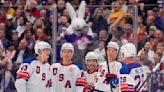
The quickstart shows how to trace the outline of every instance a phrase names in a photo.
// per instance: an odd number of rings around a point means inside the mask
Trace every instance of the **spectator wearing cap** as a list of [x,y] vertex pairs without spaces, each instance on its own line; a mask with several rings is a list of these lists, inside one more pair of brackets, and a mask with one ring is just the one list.
[[11,40],[11,35],[13,30],[15,30],[17,26],[15,25],[17,24],[12,22],[13,18],[13,16],[11,15],[7,15],[6,18],[6,27],[5,31],[6,37],[8,40]]
[[150,26],[149,31],[148,37],[150,40],[150,37],[154,36],[155,38],[155,32],[157,29],[157,27],[155,26]]

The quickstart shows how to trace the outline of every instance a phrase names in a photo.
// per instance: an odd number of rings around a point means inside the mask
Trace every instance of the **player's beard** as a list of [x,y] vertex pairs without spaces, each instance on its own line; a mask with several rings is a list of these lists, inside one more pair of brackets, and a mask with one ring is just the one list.
[[95,69],[96,66],[94,65],[90,65],[88,68],[89,72],[92,73],[96,71],[96,67]]

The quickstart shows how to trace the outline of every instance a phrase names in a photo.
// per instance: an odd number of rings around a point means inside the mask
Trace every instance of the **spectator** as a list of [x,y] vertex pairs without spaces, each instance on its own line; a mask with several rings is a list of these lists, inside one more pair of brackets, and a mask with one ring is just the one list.
[[65,1],[63,0],[58,0],[57,4],[58,16],[58,17],[61,16],[65,8]]
[[18,33],[18,37],[20,38],[22,34],[23,32],[24,34],[25,28],[25,24],[27,20],[26,18],[22,16],[22,17],[19,18],[19,24],[16,29],[16,30]]
[[107,26],[107,21],[103,16],[103,9],[99,8],[99,10],[98,8],[96,12],[95,10],[95,16],[93,18],[93,27],[92,28],[94,33],[96,33],[98,35],[100,31],[100,30],[105,29],[107,29],[108,25]]
[[18,47],[14,58],[13,59],[13,60],[16,64],[17,66],[18,64],[17,69],[18,67],[22,62],[23,60],[29,57],[32,57],[33,55],[33,51],[31,50],[27,47],[28,45],[28,43],[26,39],[22,39],[20,42]]
[[163,33],[164,33],[164,26],[163,28],[164,22],[164,9],[163,9],[159,12],[159,16],[157,16],[156,21],[157,26],[160,28]]
[[54,9],[56,6],[56,4],[54,0],[48,0],[49,9],[53,14]]
[[18,25],[19,23],[19,18],[22,16],[23,12],[22,8],[18,8],[17,7],[16,12],[14,16],[13,21],[14,22]]
[[138,54],[140,61],[141,64],[147,66],[149,70],[148,74],[149,72],[150,74],[150,70],[152,62],[153,61],[148,60],[148,53],[146,51],[142,50],[141,49],[138,53]]
[[76,42],[78,46],[78,49],[82,50],[86,49],[87,45],[88,44],[92,43],[93,39],[92,36],[91,36],[87,34],[89,30],[89,28],[90,27],[86,26],[81,30],[82,32],[78,38]]
[[25,27],[25,31],[29,31],[33,32],[33,24],[31,22],[27,21],[26,20]]
[[[155,23],[155,17],[154,16],[151,16],[147,17],[146,23],[147,25],[146,26],[146,30],[149,31],[150,26],[156,26]],[[148,33],[149,33],[149,32],[148,31]]]
[[25,11],[25,16],[29,22],[31,22],[33,25],[36,19],[33,15],[32,17],[32,11],[28,9]]
[[155,37],[155,32],[157,29],[157,27],[155,26],[150,26],[149,30],[148,39],[152,38],[150,37]]
[[156,32],[155,30],[155,37],[158,41],[159,42],[164,42],[164,40],[163,36],[164,36],[162,31],[161,30],[157,30]]
[[15,30],[17,26],[12,22],[13,18],[13,16],[11,15],[7,15],[6,18],[7,19],[6,22],[5,26],[6,26],[5,32],[6,36],[7,39],[10,40],[11,40],[11,35],[13,30]]
[[44,41],[48,40],[46,33],[45,35],[44,29],[40,28],[37,28],[35,34],[36,37],[35,38],[36,41]]
[[[1,48],[5,49],[8,43],[8,41],[5,37],[5,32],[2,28],[0,31],[0,48]],[[2,24],[1,22],[0,25],[1,27],[3,25],[4,26],[3,22]]]
[[18,32],[14,30],[13,32],[12,30],[11,41],[11,43],[12,41],[14,45],[17,46],[18,46],[19,42]]
[[105,41],[107,37],[108,34],[106,30],[102,30],[98,33],[100,34],[98,35],[97,39],[95,39],[94,43],[94,47],[97,48],[98,48],[99,44],[98,46],[99,42],[99,41],[104,40]]
[[43,24],[43,20],[39,19],[38,18],[35,22],[34,26],[33,27],[33,28],[35,32],[37,28],[39,28],[44,29],[45,27],[44,22]]
[[0,15],[0,21],[4,23],[6,23],[6,13],[4,9],[0,9],[0,13],[1,17]]
[[13,16],[15,15],[15,10],[9,6],[9,1],[7,0],[5,0],[3,4],[3,6],[4,10],[8,13],[6,14],[9,14]]
[[45,26],[45,30],[47,30],[45,32],[50,35],[51,33],[51,29],[49,19],[48,17],[50,16],[50,12],[48,16],[47,15],[47,14],[49,10],[42,9],[41,11],[40,9],[40,18],[43,22]]
[[92,27],[93,26],[92,21],[92,14],[90,12],[90,8],[88,7],[85,8],[85,13],[84,17],[85,21],[88,25],[90,27]]
[[11,53],[5,53],[3,49],[4,48],[0,48],[0,78],[1,84],[0,85],[1,87],[0,92],[4,92],[4,90],[6,90],[9,84],[11,76],[11,72],[10,72],[12,68],[12,64],[11,60],[10,56],[11,58]]
[[28,43],[26,39],[22,39],[20,42],[18,47],[17,48],[16,54],[15,55],[13,59],[12,58],[13,63],[13,67],[14,67],[12,71],[12,73],[14,76],[15,78],[16,76],[16,72],[20,65],[23,61],[23,60],[27,58],[35,56],[34,55],[32,50],[31,50],[27,47],[28,45]]
[[112,3],[112,12],[109,14],[108,19],[108,23],[109,23],[111,28],[113,28],[117,25],[119,25],[123,26],[125,21],[124,22],[123,18],[125,14],[125,12],[123,11],[121,6],[119,6],[119,2],[117,1],[113,2]]
[[97,55],[99,60],[98,59],[99,62],[98,63],[100,64],[104,62],[105,62],[105,47],[104,49],[105,45],[105,41],[104,40],[100,40],[98,45],[98,49],[97,47],[94,51]]
[[37,4],[38,3],[34,1],[36,0],[31,0],[30,3],[29,8],[31,11],[31,15],[34,17],[39,17],[40,11],[36,6]]
[[61,36],[61,33],[65,33],[66,31],[66,30],[70,24],[68,22],[68,18],[67,17],[63,15],[63,16],[60,17],[60,21],[58,27],[57,35],[60,36]]
[[139,33],[138,36],[138,50],[142,49],[142,48],[147,40],[147,31],[144,29],[146,28],[142,28]]

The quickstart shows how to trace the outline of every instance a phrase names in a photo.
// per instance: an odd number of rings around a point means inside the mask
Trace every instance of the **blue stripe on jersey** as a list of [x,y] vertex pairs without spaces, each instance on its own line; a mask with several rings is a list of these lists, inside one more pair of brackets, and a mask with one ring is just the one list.
[[76,86],[85,86],[82,84],[76,84]]
[[123,92],[136,92],[134,91],[124,90],[126,91],[120,91]]
[[142,66],[138,63],[135,63],[127,64],[123,62],[119,62],[122,64],[122,67],[120,71],[120,74],[129,74],[133,68],[141,67]]
[[135,86],[131,84],[127,84],[129,85],[128,86],[133,87]]
[[120,71],[120,74],[129,74],[129,72],[127,64],[121,61],[120,63],[122,64],[122,67]]
[[36,57],[29,57],[31,58],[27,58],[23,60],[23,63],[28,63],[29,65],[32,61],[36,60]]

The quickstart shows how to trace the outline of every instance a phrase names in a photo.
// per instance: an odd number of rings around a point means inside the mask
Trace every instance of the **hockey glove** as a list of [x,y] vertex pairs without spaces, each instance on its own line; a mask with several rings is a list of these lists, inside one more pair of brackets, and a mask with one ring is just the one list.
[[112,88],[116,88],[117,84],[118,86],[119,80],[120,79],[118,79],[116,74],[108,74],[110,73],[106,74],[106,80],[108,84],[110,83]]
[[84,92],[93,92],[94,90],[94,85],[93,84],[89,84],[89,83],[85,85],[83,91]]

